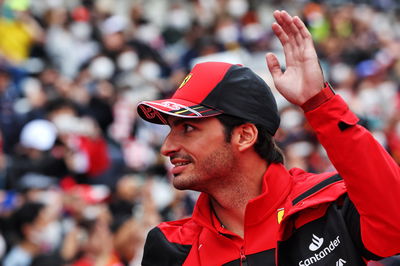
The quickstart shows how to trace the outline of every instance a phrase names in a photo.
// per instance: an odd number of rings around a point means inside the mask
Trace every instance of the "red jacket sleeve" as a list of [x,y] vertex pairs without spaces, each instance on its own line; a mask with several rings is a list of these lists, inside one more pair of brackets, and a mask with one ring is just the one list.
[[305,113],[306,117],[316,133],[320,142],[325,148],[332,163],[345,181],[349,196],[360,215],[361,235],[364,246],[371,252],[379,256],[385,257],[400,253],[400,168],[393,159],[365,128],[357,124],[358,118],[349,109],[347,105],[340,96],[336,95],[315,109]]

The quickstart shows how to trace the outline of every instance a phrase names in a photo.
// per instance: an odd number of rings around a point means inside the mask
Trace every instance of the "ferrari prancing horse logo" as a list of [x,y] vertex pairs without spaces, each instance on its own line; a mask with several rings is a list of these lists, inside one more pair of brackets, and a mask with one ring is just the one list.
[[190,79],[192,76],[192,75],[190,72],[184,79],[180,85],[178,89],[182,88]]

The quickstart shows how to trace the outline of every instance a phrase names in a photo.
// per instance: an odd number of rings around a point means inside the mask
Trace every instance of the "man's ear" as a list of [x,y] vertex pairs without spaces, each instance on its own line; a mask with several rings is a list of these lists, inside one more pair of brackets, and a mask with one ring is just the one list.
[[239,151],[244,151],[252,147],[256,143],[258,136],[258,130],[254,124],[250,123],[246,123],[239,126],[238,126],[234,129],[232,138],[237,146]]

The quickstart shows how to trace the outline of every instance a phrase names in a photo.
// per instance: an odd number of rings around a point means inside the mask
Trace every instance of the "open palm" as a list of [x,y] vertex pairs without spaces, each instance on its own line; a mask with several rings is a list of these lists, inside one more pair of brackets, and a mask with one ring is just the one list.
[[280,65],[275,55],[271,53],[267,53],[267,64],[273,78],[277,90],[290,102],[297,105],[301,105],[313,96],[317,94],[324,86],[324,78],[318,60],[311,35],[302,21],[297,17],[292,17],[285,11],[275,11],[274,14],[276,21],[272,26],[274,32],[282,44],[286,60],[286,70],[282,72]]

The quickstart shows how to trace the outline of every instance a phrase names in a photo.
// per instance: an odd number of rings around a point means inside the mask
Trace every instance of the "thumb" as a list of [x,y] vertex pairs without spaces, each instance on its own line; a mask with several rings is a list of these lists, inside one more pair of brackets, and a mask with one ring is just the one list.
[[278,78],[283,74],[278,60],[275,54],[271,53],[267,53],[266,56],[267,65],[272,76],[274,80],[277,78]]

